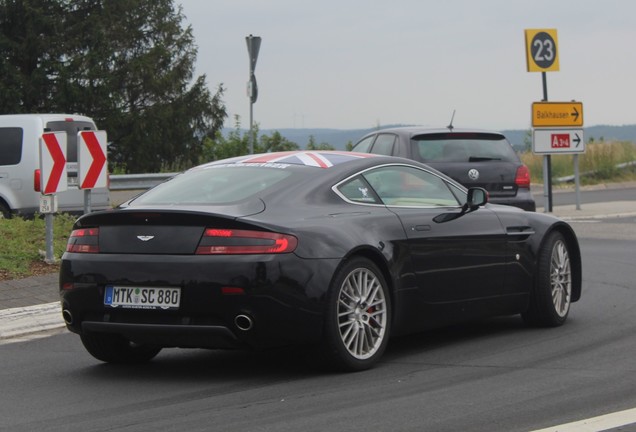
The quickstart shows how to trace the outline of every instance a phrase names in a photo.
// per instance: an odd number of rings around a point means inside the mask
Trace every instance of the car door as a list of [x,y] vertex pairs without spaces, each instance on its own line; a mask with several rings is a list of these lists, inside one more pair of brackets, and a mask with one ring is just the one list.
[[417,301],[424,304],[472,301],[501,295],[506,268],[506,236],[498,217],[486,207],[445,222],[436,222],[436,217],[444,213],[460,211],[461,192],[435,173],[407,165],[389,165],[365,173],[365,179],[375,190],[386,206],[399,217],[405,232],[417,283]]

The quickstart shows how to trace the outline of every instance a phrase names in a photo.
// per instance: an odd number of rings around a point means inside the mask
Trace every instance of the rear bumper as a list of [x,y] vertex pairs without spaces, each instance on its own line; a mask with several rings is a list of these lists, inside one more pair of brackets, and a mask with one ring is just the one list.
[[[60,292],[63,309],[69,318],[67,326],[74,333],[100,332],[120,334],[133,341],[167,347],[237,348],[242,347],[260,348],[318,341],[322,334],[324,295],[339,260],[303,260],[292,254],[270,256],[236,256],[231,259],[211,256],[189,256],[135,255],[101,254],[76,254],[66,253],[62,261],[60,275]],[[104,304],[105,288],[109,285],[140,287],[181,287],[181,302],[178,310],[153,310],[114,308]],[[249,330],[241,329],[236,319],[246,315],[253,324]],[[224,294],[224,287],[239,288],[240,294]]]
[[495,197],[491,196],[488,201],[494,204],[507,205],[517,207],[522,209],[526,211],[536,212],[536,204],[529,189],[518,189],[516,196],[512,197]]
[[102,333],[119,334],[131,341],[141,344],[156,345],[166,347],[185,347],[224,348],[229,349],[247,347],[234,334],[231,330],[224,326],[204,325],[173,325],[151,324],[139,324],[84,321],[81,325],[82,333]]

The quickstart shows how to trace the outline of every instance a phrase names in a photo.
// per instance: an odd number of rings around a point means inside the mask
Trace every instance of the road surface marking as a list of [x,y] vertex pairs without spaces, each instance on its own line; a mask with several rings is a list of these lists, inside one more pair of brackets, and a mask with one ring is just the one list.
[[631,424],[636,422],[636,408],[626,410],[599,416],[583,420],[533,431],[531,432],[598,432]]

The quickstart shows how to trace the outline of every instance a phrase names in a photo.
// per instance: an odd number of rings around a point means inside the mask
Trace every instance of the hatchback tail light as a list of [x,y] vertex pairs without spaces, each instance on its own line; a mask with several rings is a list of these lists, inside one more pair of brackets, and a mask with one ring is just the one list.
[[240,254],[270,254],[289,253],[294,251],[297,245],[297,238],[291,235],[269,232],[245,230],[206,228],[202,238],[196,251],[197,255]]
[[531,180],[530,171],[526,165],[521,165],[517,170],[515,178],[515,183],[518,187],[523,188],[530,188]]
[[68,240],[66,251],[74,253],[99,253],[99,245],[98,240],[99,232],[99,228],[85,228],[73,230]]

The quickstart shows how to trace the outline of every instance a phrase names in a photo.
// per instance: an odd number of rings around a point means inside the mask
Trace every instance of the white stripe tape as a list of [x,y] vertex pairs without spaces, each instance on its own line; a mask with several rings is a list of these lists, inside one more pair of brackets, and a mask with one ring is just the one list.
[[631,424],[636,422],[636,408],[626,410],[595,417],[583,420],[533,431],[531,432],[598,432]]

